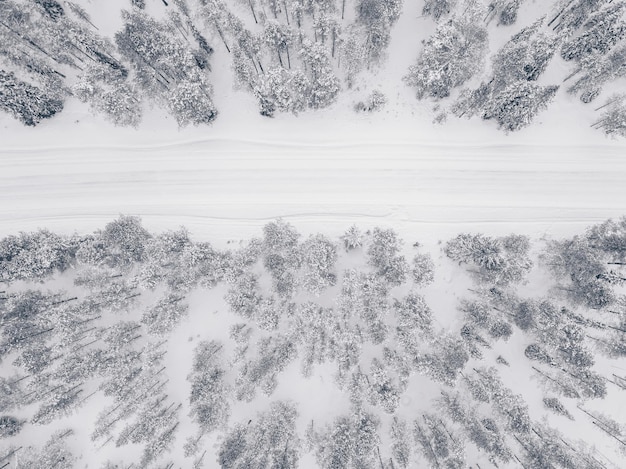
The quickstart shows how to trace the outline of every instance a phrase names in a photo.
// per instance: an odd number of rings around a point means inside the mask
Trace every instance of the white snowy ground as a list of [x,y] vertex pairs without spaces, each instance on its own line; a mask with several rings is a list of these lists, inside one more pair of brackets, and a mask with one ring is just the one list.
[[[281,216],[304,233],[319,231],[336,236],[355,222],[363,228],[379,225],[394,227],[406,241],[422,240],[436,255],[436,242],[464,231],[481,231],[491,235],[513,232],[539,237],[575,234],[591,223],[626,214],[626,142],[611,140],[588,127],[597,117],[575,98],[560,91],[555,104],[539,115],[532,127],[507,137],[487,122],[451,119],[443,126],[432,125],[432,103],[418,103],[400,80],[416,57],[420,42],[434,28],[430,20],[418,19],[422,2],[406,2],[405,12],[393,32],[387,72],[366,77],[357,89],[347,92],[336,105],[324,111],[267,119],[259,116],[252,96],[232,89],[232,76],[227,60],[214,60],[215,100],[221,115],[213,126],[180,130],[158,110],[148,112],[139,130],[116,129],[99,117],[90,116],[85,105],[71,101],[61,115],[32,129],[23,127],[8,117],[0,114],[0,236],[45,227],[58,232],[93,231],[121,213],[141,216],[146,227],[157,231],[185,225],[196,240],[208,240],[222,247],[229,240],[256,236],[267,221]],[[369,116],[352,114],[351,105],[375,88],[383,89],[391,102],[380,114]],[[114,1],[91,5],[101,13],[93,18],[102,27],[115,32]],[[501,28],[491,47],[494,52],[516,29]],[[544,7],[537,1],[524,3],[519,25],[530,12]],[[556,60],[545,79],[562,74],[568,66]],[[193,318],[174,336],[186,341],[194,327]],[[171,359],[189,360],[193,343],[188,344]],[[333,397],[317,391],[325,388],[321,382],[309,386],[310,396]],[[588,421],[569,433],[588,435],[591,426]],[[612,391],[606,406],[624,404]],[[453,309],[456,300],[450,296],[441,305]],[[453,285],[460,280],[443,273],[445,282]],[[518,383],[526,378],[505,377],[507,383]],[[216,47],[216,59],[226,53]],[[447,294],[445,287],[430,294]],[[90,455],[100,462],[102,453]],[[623,411],[614,416],[626,420]]]
[[105,145],[11,150],[0,149],[0,234],[45,227],[63,232],[93,230],[121,213],[141,215],[148,228],[161,229],[185,224],[196,237],[218,240],[255,234],[266,221],[281,216],[306,232],[335,225],[340,232],[354,222],[360,224],[390,224],[400,230],[434,231],[444,237],[462,230],[513,230],[536,234],[546,231],[578,229],[597,221],[626,214],[626,154],[624,147],[600,145],[579,146],[538,144],[439,145],[391,143],[359,143],[356,138],[345,143],[313,145],[291,143],[235,140],[209,140],[146,146]]

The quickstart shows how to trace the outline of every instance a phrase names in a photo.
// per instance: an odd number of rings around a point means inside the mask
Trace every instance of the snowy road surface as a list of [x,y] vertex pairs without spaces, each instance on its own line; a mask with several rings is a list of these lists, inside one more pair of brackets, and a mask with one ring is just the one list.
[[623,148],[612,146],[575,147],[539,145],[480,146],[395,144],[299,145],[247,141],[209,140],[158,146],[53,148],[0,150],[0,230],[2,235],[44,226],[60,232],[93,230],[120,213],[142,215],[145,225],[153,229],[175,228],[183,223],[195,236],[223,239],[255,233],[266,220],[282,216],[304,229],[344,230],[349,224],[440,225],[454,233],[468,226],[512,229],[512,224],[527,232],[580,229],[589,223],[626,214],[626,153]]

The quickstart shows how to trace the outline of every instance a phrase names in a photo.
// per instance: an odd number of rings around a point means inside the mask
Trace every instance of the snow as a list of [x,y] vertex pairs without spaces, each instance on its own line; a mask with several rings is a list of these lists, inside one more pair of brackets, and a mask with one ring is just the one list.
[[359,143],[357,139],[340,144],[301,144],[251,140],[209,139],[157,145],[52,146],[38,149],[4,149],[0,151],[0,198],[6,202],[0,206],[0,234],[46,226],[58,231],[92,231],[120,213],[141,215],[147,228],[160,230],[186,225],[197,239],[225,240],[255,233],[267,221],[281,216],[306,232],[312,232],[322,223],[336,234],[354,222],[362,225],[389,224],[400,230],[436,232],[443,237],[465,230],[511,230],[534,234],[557,230],[574,231],[594,222],[626,213],[626,196],[623,191],[626,169],[623,147],[610,145],[583,146],[530,144],[522,145],[434,145],[402,143]]
[[[626,215],[626,141],[610,140],[588,126],[595,118],[590,108],[560,89],[557,102],[539,116],[531,127],[507,136],[488,123],[450,118],[442,127],[432,124],[434,102],[418,103],[400,80],[417,57],[420,41],[435,29],[432,20],[421,18],[421,2],[407,2],[393,33],[386,70],[372,70],[328,109],[295,116],[281,114],[270,120],[259,116],[252,95],[232,88],[232,71],[220,41],[215,37],[212,78],[219,117],[212,126],[181,129],[158,108],[148,111],[139,130],[115,128],[100,117],[90,115],[86,105],[70,100],[62,114],[32,130],[0,114],[0,236],[45,227],[61,233],[92,232],[120,214],[140,215],[151,232],[187,226],[193,238],[225,247],[228,241],[259,236],[262,225],[280,216],[305,234],[317,232],[337,236],[354,223],[364,229],[375,226],[391,226],[410,244],[418,239],[436,257],[441,255],[437,242],[467,231],[497,235],[516,232],[537,238],[573,235],[592,223]],[[187,396],[186,369],[176,364],[189,363],[197,341],[212,334],[225,336],[229,323],[212,311],[224,307],[216,291],[205,297],[193,297],[190,317],[175,331],[171,342],[179,344],[166,359],[172,383],[185,383],[168,389],[178,402]],[[293,363],[283,374],[280,385],[271,399],[260,398],[255,406],[286,396],[310,404],[302,409],[302,425],[322,411],[328,420],[345,406],[345,397],[330,382],[330,373],[316,375],[303,386],[292,388],[286,383],[299,379],[298,363]],[[449,327],[462,291],[470,282],[439,258],[437,284],[424,292],[442,327]],[[521,350],[521,333],[492,351],[493,359],[502,353],[512,364],[502,377],[508,386],[521,386],[532,395],[531,417],[541,418],[541,393],[535,382],[527,382],[529,362],[520,354],[507,353],[510,349]],[[89,2],[93,20],[108,37],[121,27],[118,8],[128,1]],[[542,1],[524,2],[517,26],[496,29],[491,46],[492,53],[542,7]],[[352,105],[375,89],[381,89],[390,100],[386,108],[376,115],[353,114]],[[413,379],[400,410],[407,413],[439,391]],[[587,436],[599,433],[588,420],[577,418],[578,428],[551,415],[549,422],[570,434]],[[84,455],[87,467],[125,453],[113,446]],[[616,413],[625,422],[624,409],[614,409],[622,397],[610,386],[604,412]],[[542,81],[548,85],[570,67],[557,58]],[[71,425],[92,422],[98,411],[92,403]],[[182,439],[192,433],[190,421],[181,426],[175,456],[181,456]],[[237,409],[232,421],[241,421],[251,411],[248,404]],[[84,429],[75,446],[90,449],[88,431]],[[542,290],[544,278],[533,279],[527,290]],[[303,469],[316,467],[310,455],[303,458]],[[610,444],[601,438],[593,442],[605,452]],[[215,467],[212,454],[205,467]],[[28,434],[40,441],[39,433]]]
[[[0,206],[0,230],[2,234],[44,226],[59,230],[93,230],[120,213],[139,214],[149,228],[161,229],[185,224],[197,238],[225,239],[258,231],[265,221],[282,216],[307,232],[322,224],[342,230],[353,222],[369,225],[387,222],[398,228],[439,231],[441,236],[469,229],[513,229],[533,234],[555,229],[570,233],[592,222],[625,214],[626,196],[622,190],[625,168],[626,141],[609,139],[588,125],[595,120],[592,109],[561,89],[556,100],[530,127],[507,136],[489,122],[451,118],[443,125],[432,124],[434,102],[418,102],[401,78],[415,61],[420,41],[434,31],[434,22],[421,16],[421,2],[405,2],[403,14],[395,27],[387,59],[389,65],[362,75],[353,89],[344,91],[338,102],[326,110],[265,118],[259,115],[253,95],[234,88],[229,56],[217,37],[211,78],[219,117],[211,126],[178,129],[174,120],[159,109],[148,110],[139,130],[116,128],[98,116],[90,115],[86,105],[70,99],[63,113],[33,129],[24,127],[6,115],[0,115],[0,193],[6,202]],[[540,2],[524,2],[517,25],[490,29],[492,54],[513,34],[547,8]],[[88,5],[94,20],[103,33],[111,36],[121,23],[114,13],[126,2]],[[383,111],[370,115],[353,113],[351,105],[379,87],[390,99]],[[557,57],[544,77],[545,84],[553,83],[568,67]],[[163,9],[161,2],[148,2],[154,14]]]

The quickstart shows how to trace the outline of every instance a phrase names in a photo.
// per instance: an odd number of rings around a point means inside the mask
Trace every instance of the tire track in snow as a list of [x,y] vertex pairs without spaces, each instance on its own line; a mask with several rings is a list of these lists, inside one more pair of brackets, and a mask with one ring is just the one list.
[[500,142],[466,143],[456,141],[442,142],[417,141],[408,139],[396,139],[392,141],[388,139],[333,140],[325,141],[307,141],[287,140],[216,137],[189,139],[154,143],[136,142],[124,144],[96,145],[83,144],[71,145],[58,145],[9,147],[0,149],[0,154],[35,153],[43,154],[76,151],[139,152],[157,150],[171,150],[198,147],[205,149],[211,146],[229,148],[239,152],[242,148],[250,148],[255,151],[270,149],[308,149],[314,151],[328,149],[344,150],[349,149],[356,149],[360,151],[374,147],[395,148],[431,149],[452,151],[483,150],[517,151],[522,150],[527,152],[536,149],[555,149],[559,151],[567,150],[573,153],[578,151],[606,153],[611,151],[624,152],[624,145],[620,140],[610,141],[603,144],[584,145],[540,144],[529,143],[525,144],[504,144]]

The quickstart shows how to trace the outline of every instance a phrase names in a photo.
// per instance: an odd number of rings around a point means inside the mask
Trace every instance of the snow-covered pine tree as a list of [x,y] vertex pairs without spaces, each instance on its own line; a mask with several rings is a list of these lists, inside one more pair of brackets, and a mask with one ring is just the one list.
[[408,85],[415,88],[417,99],[430,97],[439,99],[448,97],[453,89],[462,85],[482,69],[487,48],[488,40],[488,34],[486,28],[470,19],[455,17],[445,22],[440,24],[432,35],[426,42],[423,50],[417,60],[417,64],[411,67],[405,79]]
[[241,423],[236,425],[226,436],[219,449],[218,456],[218,463],[222,469],[233,469],[247,467],[269,467],[285,469],[297,469],[299,460],[301,443],[296,430],[297,410],[293,404],[285,401],[277,401],[272,403],[267,411],[259,413],[246,424]]
[[0,109],[9,113],[24,124],[28,126],[34,126],[44,119],[50,118],[63,110],[63,102],[55,97],[50,95],[44,90],[16,78],[13,72],[8,72],[4,70],[0,70]]

